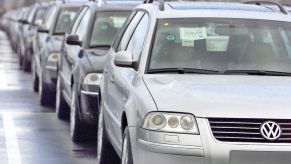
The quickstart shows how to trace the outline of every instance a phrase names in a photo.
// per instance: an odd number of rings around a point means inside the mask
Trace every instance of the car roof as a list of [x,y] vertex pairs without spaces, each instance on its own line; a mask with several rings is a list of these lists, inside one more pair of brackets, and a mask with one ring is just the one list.
[[124,0],[126,1],[106,1],[106,3],[100,4],[99,4],[96,2],[88,2],[86,5],[91,7],[98,11],[107,11],[120,10],[129,11],[133,9],[142,3],[141,1],[128,1]]
[[251,5],[236,3],[214,2],[216,3],[202,2],[190,3],[184,2],[180,2],[182,3],[167,3],[166,5],[175,10],[203,10],[207,9],[216,10],[223,10],[242,11],[250,11],[267,12],[274,12],[272,9],[255,5]]
[[227,2],[165,2],[165,6],[163,11],[160,11],[159,7],[159,3],[155,2],[152,4],[143,4],[136,8],[139,8],[145,10],[157,16],[157,18],[187,18],[191,17],[212,18],[232,18],[253,19],[270,20],[283,21],[290,22],[290,15],[283,14],[277,10],[270,8],[266,6],[260,6],[252,4],[235,3]]

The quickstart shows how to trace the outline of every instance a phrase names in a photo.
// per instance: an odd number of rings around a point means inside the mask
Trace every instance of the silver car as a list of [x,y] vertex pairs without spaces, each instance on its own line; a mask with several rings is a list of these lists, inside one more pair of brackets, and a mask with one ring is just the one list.
[[[291,38],[291,20],[282,6],[277,4],[280,10],[274,10],[268,7],[253,4],[227,3],[169,2],[165,4],[161,3],[145,4],[137,7],[127,21],[123,29],[115,41],[108,55],[101,85],[101,99],[98,130],[98,164],[110,163],[114,160],[120,158],[122,164],[146,164],[150,163],[175,164],[289,164],[291,159]],[[117,157],[108,156],[108,152],[115,152]]]
[[[40,104],[44,106],[48,106],[55,103],[56,86],[57,78],[57,65],[61,52],[62,40],[65,34],[67,28],[75,17],[77,13],[80,8],[81,4],[77,3],[53,3],[48,11],[44,19],[44,24],[38,28],[38,44],[40,48],[39,51],[34,51],[34,56],[32,62],[32,70],[34,79],[33,84],[35,91],[39,91],[40,100]],[[38,85],[38,87],[34,87]]]

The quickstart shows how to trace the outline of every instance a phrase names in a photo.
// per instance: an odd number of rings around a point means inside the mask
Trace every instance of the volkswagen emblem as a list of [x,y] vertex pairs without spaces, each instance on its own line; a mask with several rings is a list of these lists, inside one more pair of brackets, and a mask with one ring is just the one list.
[[262,136],[266,139],[270,141],[274,141],[280,138],[282,133],[282,130],[279,124],[275,122],[271,121],[268,121],[264,123],[261,126],[260,131]]

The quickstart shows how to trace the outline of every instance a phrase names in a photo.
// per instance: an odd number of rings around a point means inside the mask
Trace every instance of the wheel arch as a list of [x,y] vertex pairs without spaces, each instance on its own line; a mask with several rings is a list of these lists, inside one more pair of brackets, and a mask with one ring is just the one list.
[[125,129],[128,125],[128,122],[126,112],[124,111],[122,115],[121,124],[121,132],[123,136],[123,134]]

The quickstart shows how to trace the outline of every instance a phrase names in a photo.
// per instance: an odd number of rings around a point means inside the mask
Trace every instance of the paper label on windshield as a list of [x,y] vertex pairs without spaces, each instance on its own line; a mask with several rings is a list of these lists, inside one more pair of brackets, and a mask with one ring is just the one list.
[[227,51],[229,42],[229,36],[210,36],[208,37],[207,37],[206,41],[207,51],[218,52],[223,52]]
[[180,36],[181,40],[188,40],[186,41],[193,40],[191,41],[205,39],[207,38],[207,31],[205,27],[198,27],[196,28],[180,28]]
[[185,47],[194,47],[194,41],[192,40],[182,40],[182,46]]

